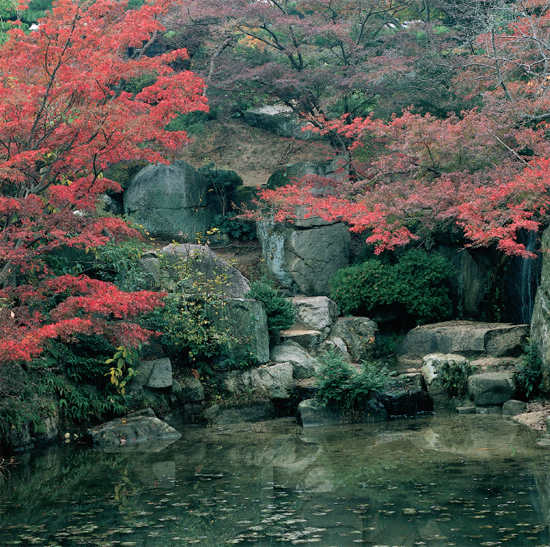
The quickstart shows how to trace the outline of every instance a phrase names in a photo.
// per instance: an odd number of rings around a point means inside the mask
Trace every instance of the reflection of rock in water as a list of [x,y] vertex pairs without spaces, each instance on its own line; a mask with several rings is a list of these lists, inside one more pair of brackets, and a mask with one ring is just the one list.
[[534,473],[535,483],[538,491],[542,515],[544,523],[550,524],[550,458],[547,458],[547,464],[544,468],[540,468]]

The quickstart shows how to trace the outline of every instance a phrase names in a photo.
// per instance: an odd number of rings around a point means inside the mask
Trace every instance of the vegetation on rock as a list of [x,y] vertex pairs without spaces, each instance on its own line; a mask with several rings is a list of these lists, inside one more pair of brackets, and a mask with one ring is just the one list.
[[360,410],[366,401],[388,386],[393,379],[395,373],[391,372],[383,365],[379,363],[363,362],[358,369],[346,361],[344,357],[335,352],[331,352],[321,358],[322,368],[316,383],[317,396],[325,405],[332,405],[347,410],[355,409]]

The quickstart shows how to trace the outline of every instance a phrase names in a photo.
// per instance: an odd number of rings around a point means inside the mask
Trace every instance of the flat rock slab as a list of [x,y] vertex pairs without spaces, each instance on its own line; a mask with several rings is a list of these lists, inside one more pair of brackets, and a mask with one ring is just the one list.
[[89,429],[85,435],[85,439],[92,442],[94,446],[105,447],[117,447],[143,444],[149,447],[153,446],[157,441],[165,447],[181,437],[180,433],[170,426],[156,417],[151,408],[128,415],[128,416],[113,420],[95,428]]
[[409,332],[400,344],[397,353],[398,366],[420,366],[424,356],[434,353],[446,353],[458,354],[469,359],[475,359],[483,357],[516,357],[522,353],[529,334],[529,325],[520,325],[489,323],[482,323],[463,321],[451,321],[418,327]]
[[546,420],[549,415],[550,410],[542,410],[540,411],[523,413],[512,417],[512,419],[520,423],[538,431],[544,431],[546,428]]

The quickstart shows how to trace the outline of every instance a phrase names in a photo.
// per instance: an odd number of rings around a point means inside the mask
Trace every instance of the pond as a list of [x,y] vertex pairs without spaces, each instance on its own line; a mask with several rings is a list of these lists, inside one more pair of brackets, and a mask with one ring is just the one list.
[[500,416],[438,414],[396,420],[391,422],[301,430],[292,419],[219,428],[184,427],[182,439],[159,452],[104,453],[72,443],[17,457],[20,461],[0,487],[0,545],[70,546],[74,545],[168,547],[192,544],[210,546],[238,544],[259,546],[316,543],[321,546],[373,545],[384,546],[443,545],[471,546],[540,546],[550,544],[550,449],[536,446],[536,433]]

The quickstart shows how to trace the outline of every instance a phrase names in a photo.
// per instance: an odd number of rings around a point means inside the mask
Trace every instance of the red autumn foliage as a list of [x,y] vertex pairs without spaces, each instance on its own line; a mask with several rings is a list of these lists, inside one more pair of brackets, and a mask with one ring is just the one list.
[[[152,58],[145,55],[148,46],[163,28],[159,20],[170,4],[164,0],[152,0],[136,10],[129,10],[125,2],[102,0],[91,2],[57,0],[51,13],[38,22],[39,29],[27,35],[17,28],[10,31],[9,41],[0,48],[0,241],[0,361],[29,360],[41,352],[45,341],[52,338],[69,339],[76,333],[102,334],[114,342],[134,347],[151,334],[128,320],[161,305],[161,295],[150,292],[124,293],[111,284],[82,277],[65,276],[54,279],[45,259],[54,249],[71,247],[87,249],[139,234],[121,219],[100,217],[96,210],[97,195],[109,190],[120,190],[118,183],[103,176],[107,167],[120,161],[141,159],[161,163],[187,143],[186,133],[165,131],[165,125],[179,113],[207,109],[203,81],[189,71],[175,72],[171,64],[187,55],[183,49]],[[135,95],[124,90],[125,82],[154,76],[154,82]]]
[[337,133],[353,141],[350,150],[355,150],[354,178],[349,184],[306,177],[296,185],[262,193],[264,205],[274,210],[276,220],[293,219],[299,206],[327,220],[342,219],[356,232],[367,231],[367,240],[380,252],[443,231],[455,235],[457,240],[465,239],[468,246],[490,246],[507,255],[531,256],[517,238],[522,230],[535,231],[547,224],[550,201],[550,151],[545,120],[550,118],[548,47],[550,12],[547,3],[536,0],[513,2],[480,2],[473,0],[459,5],[444,1],[440,4],[457,18],[467,18],[469,36],[453,34],[455,50],[449,49],[445,61],[454,71],[454,90],[469,99],[477,98],[481,106],[442,119],[407,111],[386,121],[367,118],[329,120],[320,114],[312,118],[312,129],[325,134]]

